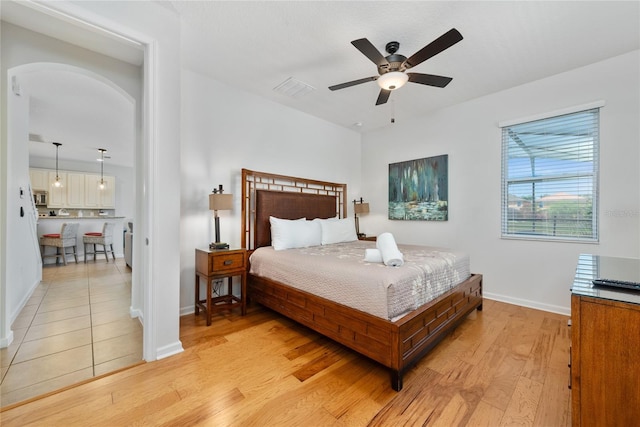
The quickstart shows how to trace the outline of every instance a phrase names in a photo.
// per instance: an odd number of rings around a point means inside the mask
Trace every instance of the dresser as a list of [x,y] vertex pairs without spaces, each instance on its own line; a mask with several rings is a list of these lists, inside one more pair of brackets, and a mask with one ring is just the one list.
[[[242,316],[246,314],[246,283],[247,251],[243,249],[224,249],[218,250],[196,249],[195,256],[196,265],[195,282],[195,316],[199,315],[202,310],[206,317],[207,327],[211,324],[212,313],[215,311],[232,309],[240,306]],[[240,296],[235,296],[232,292],[232,280],[235,276],[239,277],[241,282]],[[204,284],[205,292],[204,298],[200,297],[201,284]],[[226,278],[227,286],[223,284]]]
[[571,291],[571,342],[570,381],[572,404],[572,426],[627,426],[636,425],[640,419],[640,292],[592,285],[592,280],[598,278],[603,263],[608,261],[607,257],[585,254],[579,256],[574,282]]

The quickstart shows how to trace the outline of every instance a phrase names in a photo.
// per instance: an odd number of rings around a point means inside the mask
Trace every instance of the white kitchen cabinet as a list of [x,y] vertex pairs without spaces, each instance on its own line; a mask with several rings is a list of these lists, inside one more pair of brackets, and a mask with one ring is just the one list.
[[101,192],[101,203],[100,207],[108,209],[115,209],[115,177],[111,176],[104,176],[104,180],[105,188]]
[[[48,175],[48,179],[49,183],[48,188],[49,195],[48,199],[47,208],[62,208],[66,207],[67,203],[67,172],[58,172],[56,175],[56,171],[49,171]],[[55,185],[57,175],[60,179],[61,184],[58,188]]]
[[100,174],[88,174],[81,172],[59,171],[58,175],[62,184],[60,188],[54,186],[56,175],[56,170],[31,168],[29,170],[32,192],[43,191],[48,192],[47,208],[94,209],[115,209],[115,176],[104,176],[105,189],[99,190]]
[[111,176],[104,176],[104,188],[100,190],[99,186],[101,178],[100,175],[95,175],[85,174],[85,197],[84,202],[85,208],[96,208],[115,209],[115,177]]
[[67,207],[72,208],[85,208],[85,174],[76,172],[67,172],[67,184],[66,188],[67,194]]
[[43,169],[30,169],[29,172],[30,177],[31,187],[33,191],[49,191],[49,170]]
[[100,199],[98,191],[98,188],[100,177],[99,175],[95,175],[85,174],[85,185],[84,202],[85,208],[98,208],[100,203]]

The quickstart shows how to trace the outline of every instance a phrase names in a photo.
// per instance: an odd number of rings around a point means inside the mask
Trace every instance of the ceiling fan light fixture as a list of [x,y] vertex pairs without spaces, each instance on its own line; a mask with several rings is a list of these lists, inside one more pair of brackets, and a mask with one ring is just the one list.
[[377,80],[378,85],[385,90],[395,90],[403,86],[408,80],[408,75],[403,72],[396,71],[392,71],[384,74],[380,76]]

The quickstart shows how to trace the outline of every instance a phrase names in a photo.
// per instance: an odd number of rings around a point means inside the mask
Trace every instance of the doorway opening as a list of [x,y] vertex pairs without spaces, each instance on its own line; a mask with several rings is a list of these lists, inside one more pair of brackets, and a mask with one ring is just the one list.
[[[153,186],[147,178],[155,168],[155,159],[144,160],[155,145],[155,139],[149,130],[155,114],[148,110],[148,97],[154,98],[154,86],[145,83],[147,76],[155,70],[155,55],[146,44],[138,43],[143,51],[144,60],[140,95],[141,99],[138,114],[138,122],[136,142],[134,150],[137,167],[135,171],[135,187],[140,193],[135,202],[134,217],[138,219],[138,230],[147,230],[143,233],[138,233],[134,241],[134,266],[137,261],[141,267],[133,269],[133,281],[134,287],[131,304],[132,315],[143,318],[145,322],[144,335],[144,359],[154,361],[156,357],[155,338],[152,332],[154,320],[152,290],[149,286],[151,274],[152,256],[145,244],[151,236],[153,229],[152,224],[155,218],[147,207],[150,203],[149,196]],[[3,267],[1,296],[3,300],[0,311],[2,331],[2,339],[5,344],[11,341],[13,337],[8,324],[12,318],[6,302],[8,275]],[[77,18],[73,25],[66,19],[67,15],[58,16],[38,9],[40,5],[31,5],[31,14],[48,15],[48,19],[70,27],[80,24],[90,28],[94,33],[102,28],[93,18],[86,21]],[[3,232],[12,226],[7,218],[10,206],[7,200],[12,187],[8,184],[3,190],[2,208],[4,219],[0,220]],[[0,175],[6,177],[13,172],[6,159],[0,169]],[[4,248],[10,247],[12,236],[5,232],[0,237]],[[3,256],[2,267],[11,264],[11,254],[7,251]],[[3,141],[3,153],[10,152],[11,139]],[[113,35],[113,31],[109,31],[107,23],[104,32]]]

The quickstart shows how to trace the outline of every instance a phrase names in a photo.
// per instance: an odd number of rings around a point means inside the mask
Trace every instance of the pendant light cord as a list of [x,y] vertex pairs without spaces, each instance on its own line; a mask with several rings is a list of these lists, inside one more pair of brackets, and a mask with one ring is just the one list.
[[58,160],[58,156],[59,146],[62,145],[61,143],[57,142],[53,142],[53,143],[56,147],[56,186],[59,186],[59,181],[60,181],[59,177]]
[[103,190],[105,186],[104,183],[104,152],[107,150],[105,149],[100,148],[99,150],[101,153],[101,160],[100,158],[101,164],[101,178],[99,186],[100,189]]

